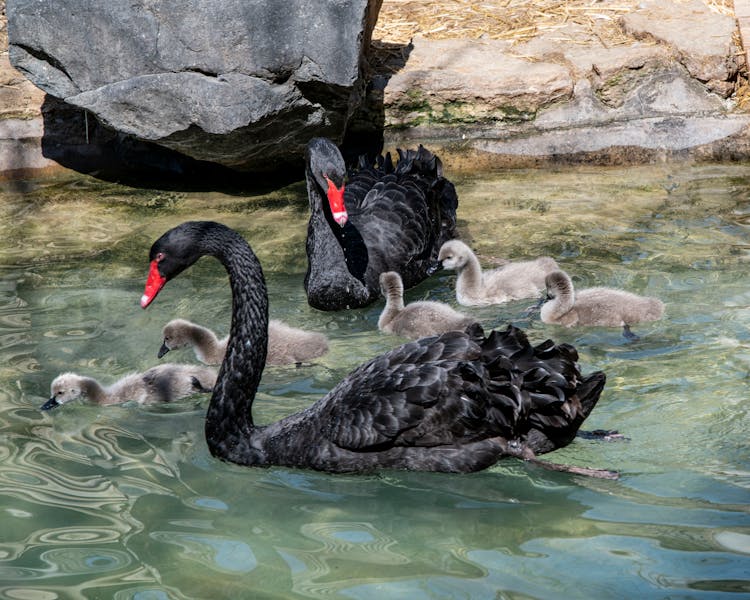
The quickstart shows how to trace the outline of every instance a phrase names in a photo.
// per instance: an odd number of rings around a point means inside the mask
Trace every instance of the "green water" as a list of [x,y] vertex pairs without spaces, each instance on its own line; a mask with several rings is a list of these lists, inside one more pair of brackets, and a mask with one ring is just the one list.
[[[219,462],[208,455],[203,438],[204,395],[163,406],[90,406],[80,400],[45,414],[39,410],[57,373],[71,370],[108,382],[156,364],[162,324],[179,315],[227,333],[231,302],[224,268],[207,257],[168,285],[148,311],[140,308],[150,243],[165,230],[188,218],[215,219],[241,230],[259,255],[268,279],[271,316],[329,335],[332,351],[312,366],[267,369],[254,408],[257,422],[269,422],[310,404],[360,363],[400,342],[376,331],[381,304],[352,312],[320,313],[306,306],[303,288],[307,203],[302,182],[259,197],[249,192],[201,193],[136,189],[77,176],[2,184],[0,235],[0,599],[107,598],[163,599],[310,598],[733,598],[750,596],[750,451],[749,445],[750,299],[746,273],[750,256],[750,171],[746,165],[677,165],[626,169],[593,168],[495,173],[457,177],[460,231],[488,267],[497,259],[553,255],[580,287],[608,285],[662,298],[667,308],[662,321],[634,327],[641,341],[627,343],[618,329],[550,327],[523,315],[530,300],[473,310],[488,328],[513,322],[527,329],[534,342],[551,337],[578,346],[583,370],[604,369],[609,382],[586,427],[619,429],[629,441],[599,442],[580,439],[548,457],[553,461],[619,470],[620,480],[608,481],[552,472],[511,459],[475,475],[388,472],[365,476],[336,476],[278,468],[250,469]],[[428,298],[454,303],[452,273],[441,273],[407,293],[407,301]],[[193,362],[191,351],[170,352],[169,360]]]

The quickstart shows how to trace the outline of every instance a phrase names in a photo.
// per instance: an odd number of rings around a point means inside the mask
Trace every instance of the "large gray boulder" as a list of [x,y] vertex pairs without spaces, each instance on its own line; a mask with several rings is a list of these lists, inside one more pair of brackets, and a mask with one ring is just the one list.
[[14,66],[48,94],[89,112],[109,128],[140,140],[153,142],[199,160],[209,161],[240,170],[262,170],[301,157],[306,143],[312,136],[323,135],[341,141],[348,119],[364,97],[364,83],[360,68],[382,0],[57,0],[43,3],[36,0],[7,0],[9,53]]

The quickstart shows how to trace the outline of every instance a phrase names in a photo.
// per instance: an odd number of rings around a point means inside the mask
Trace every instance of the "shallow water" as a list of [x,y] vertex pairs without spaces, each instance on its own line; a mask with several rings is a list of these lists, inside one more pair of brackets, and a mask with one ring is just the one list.
[[[216,219],[242,231],[258,253],[267,276],[272,317],[329,334],[332,351],[312,366],[267,369],[254,407],[257,422],[270,422],[309,404],[362,362],[400,342],[376,331],[381,304],[355,311],[322,314],[306,306],[302,284],[307,211],[304,185],[297,184],[260,196],[249,193],[194,193],[131,188],[79,176],[2,184],[0,250],[0,598],[355,598],[731,598],[750,595],[750,472],[748,377],[750,372],[750,294],[746,281],[750,244],[750,173],[746,165],[662,165],[627,169],[583,168],[484,174],[458,177],[460,231],[489,267],[496,259],[550,254],[573,275],[578,286],[608,285],[662,298],[668,309],[660,322],[633,327],[641,341],[627,342],[618,329],[554,327],[524,316],[529,300],[474,310],[488,328],[512,322],[527,329],[533,342],[549,338],[576,344],[584,371],[604,369],[609,382],[586,427],[618,429],[628,441],[600,442],[581,439],[548,457],[553,461],[619,470],[620,480],[608,481],[548,471],[512,459],[473,475],[387,472],[369,476],[336,476],[278,468],[248,469],[219,462],[208,455],[201,428],[207,399],[200,395],[167,406],[92,406],[79,401],[45,414],[39,411],[54,376],[70,369],[107,382],[156,364],[162,324],[180,315],[227,333],[231,302],[225,272],[215,260],[205,259],[168,285],[147,312],[139,308],[151,242],[166,229],[188,218]],[[453,276],[444,272],[407,293],[407,300],[431,298],[453,303]],[[193,362],[192,352],[171,351],[169,360]]]

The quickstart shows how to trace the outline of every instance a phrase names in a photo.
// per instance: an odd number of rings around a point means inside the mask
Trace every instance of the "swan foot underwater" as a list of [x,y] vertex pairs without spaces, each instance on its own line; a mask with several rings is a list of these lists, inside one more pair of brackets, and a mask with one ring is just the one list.
[[[163,234],[151,247],[149,273],[140,306],[147,308],[167,283],[206,254],[220,260],[228,274],[233,300],[229,340],[208,407],[205,424],[206,443],[213,457],[245,466],[280,466],[312,469],[332,473],[361,473],[384,469],[454,472],[469,472],[485,469],[505,457],[516,457],[577,474],[582,468],[546,464],[535,456],[569,445],[599,399],[607,377],[600,371],[584,376],[577,368],[578,353],[570,344],[556,344],[549,340],[533,346],[521,330],[513,326],[486,335],[479,325],[405,343],[358,366],[325,396],[303,410],[263,427],[253,422],[252,407],[266,360],[268,336],[268,297],[261,265],[250,246],[236,231],[216,222],[196,221],[183,223]],[[611,471],[592,469],[585,474],[609,478],[617,476]]]

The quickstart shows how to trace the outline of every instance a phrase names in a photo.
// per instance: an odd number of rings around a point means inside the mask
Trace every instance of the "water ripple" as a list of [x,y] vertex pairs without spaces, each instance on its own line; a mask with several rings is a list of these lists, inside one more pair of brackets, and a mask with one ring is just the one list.
[[215,535],[161,531],[156,531],[149,534],[152,539],[162,542],[175,545],[181,548],[183,557],[225,573],[246,573],[255,569],[258,564],[257,560],[250,546],[244,542]]

